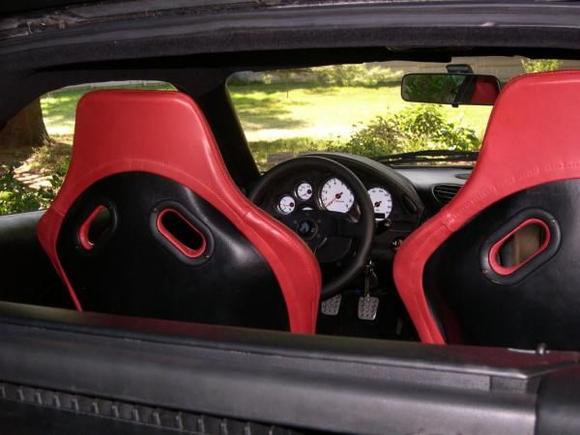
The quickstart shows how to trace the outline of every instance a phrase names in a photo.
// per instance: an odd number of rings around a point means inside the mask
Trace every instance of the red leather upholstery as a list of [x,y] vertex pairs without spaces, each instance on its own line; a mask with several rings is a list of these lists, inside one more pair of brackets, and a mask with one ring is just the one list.
[[511,194],[548,182],[580,178],[580,136],[578,129],[580,122],[580,71],[562,71],[521,76],[511,81],[503,90],[496,103],[490,118],[477,164],[469,180],[453,200],[436,215],[422,225],[404,242],[395,259],[394,274],[396,285],[423,342],[443,344],[445,339],[428,304],[423,285],[425,266],[432,254],[453,234],[486,208]]
[[63,185],[51,207],[42,218],[38,226],[38,238],[67,287],[77,309],[82,310],[83,301],[79,300],[58,258],[56,244],[63,220],[76,198],[91,185],[105,177],[125,172],[146,172],[165,177],[185,186],[203,198],[230,220],[254,246],[267,261],[279,283],[288,309],[291,332],[314,333],[318,308],[321,280],[318,263],[309,249],[295,234],[254,205],[241,193],[229,175],[209,126],[198,106],[187,96],[179,92],[149,91],[97,91],[88,94],[78,103],[72,160]]

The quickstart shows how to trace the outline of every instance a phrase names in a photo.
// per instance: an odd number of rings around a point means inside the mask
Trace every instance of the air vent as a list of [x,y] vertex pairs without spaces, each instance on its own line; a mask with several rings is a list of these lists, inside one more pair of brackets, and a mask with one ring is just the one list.
[[433,187],[433,196],[440,204],[444,205],[450,202],[455,196],[462,186],[455,184],[440,184]]

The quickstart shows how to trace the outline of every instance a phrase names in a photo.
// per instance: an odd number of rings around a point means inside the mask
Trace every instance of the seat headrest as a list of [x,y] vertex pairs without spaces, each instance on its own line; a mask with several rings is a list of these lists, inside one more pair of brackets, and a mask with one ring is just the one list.
[[546,182],[580,177],[580,81],[580,71],[562,71],[556,72],[523,75],[511,81],[502,91],[491,114],[478,161],[469,180],[454,200],[445,209],[449,229],[456,230],[465,220],[465,214],[473,215],[498,200],[518,191]]
[[[77,109],[74,143],[70,167],[61,191],[54,206],[63,213],[78,194],[98,179],[121,172],[132,171],[154,172],[171,178],[193,188],[203,196],[207,192],[223,189],[224,183],[233,184],[224,164],[210,128],[199,108],[187,95],[174,91],[136,91],[109,90],[89,92],[80,100]],[[74,179],[74,184],[66,181]]]

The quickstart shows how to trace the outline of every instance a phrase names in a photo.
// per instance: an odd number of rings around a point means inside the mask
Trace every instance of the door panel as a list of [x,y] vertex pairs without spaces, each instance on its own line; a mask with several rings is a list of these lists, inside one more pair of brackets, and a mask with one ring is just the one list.
[[1,267],[0,286],[0,300],[39,305],[62,307],[71,307],[70,299],[61,281],[41,247],[36,237],[36,225],[43,212],[30,212],[18,214],[0,216],[0,263]]
[[[121,409],[136,409],[123,418],[128,422],[151,409],[180,411],[182,415],[205,415],[236,421],[257,422],[293,430],[362,433],[402,433],[533,434],[537,429],[537,404],[542,403],[545,410],[553,402],[561,415],[573,415],[575,409],[557,406],[561,394],[552,388],[543,398],[541,384],[551,376],[578,366],[578,354],[573,352],[532,353],[506,349],[432,345],[322,336],[308,336],[277,332],[124,317],[0,303],[0,391],[6,391],[0,404],[17,401],[58,410],[49,399],[55,392],[72,395],[72,403],[90,410],[94,399],[98,410],[113,403]],[[249,433],[232,430],[227,433]]]

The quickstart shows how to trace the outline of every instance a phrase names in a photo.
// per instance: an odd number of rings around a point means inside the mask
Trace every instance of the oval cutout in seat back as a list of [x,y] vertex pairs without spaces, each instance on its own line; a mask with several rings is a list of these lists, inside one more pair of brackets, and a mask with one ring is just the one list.
[[503,237],[491,247],[489,255],[489,262],[492,269],[499,275],[507,275],[512,274],[546,249],[550,241],[550,230],[547,224],[541,220],[536,218],[532,218],[523,222]]
[[81,246],[86,250],[92,250],[96,244],[100,241],[105,234],[113,225],[113,220],[111,212],[107,206],[99,205],[94,209],[80,227],[79,232],[79,241]]
[[157,228],[160,234],[164,236],[176,249],[189,258],[198,258],[205,252],[207,244],[204,236],[195,226],[180,213],[176,210],[168,208],[160,212],[157,218]]

